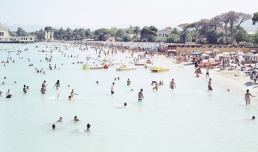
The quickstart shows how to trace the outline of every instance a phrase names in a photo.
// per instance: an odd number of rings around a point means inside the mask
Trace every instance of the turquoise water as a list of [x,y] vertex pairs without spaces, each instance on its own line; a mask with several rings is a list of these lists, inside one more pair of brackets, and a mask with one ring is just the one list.
[[[76,64],[77,60],[85,62],[86,56],[96,57],[95,50],[81,51],[76,47],[66,50],[62,47],[60,48],[68,54],[78,55],[80,58],[64,58],[60,51],[52,53],[53,59],[51,63],[43,59],[50,53],[41,53],[37,51],[45,48],[46,44],[37,43],[33,44],[0,44],[0,60],[8,58],[7,48],[11,50],[29,48],[29,51],[24,51],[19,55],[15,52],[11,52],[10,56],[14,59],[16,63],[10,63],[5,66],[0,65],[0,82],[5,81],[4,85],[0,84],[0,90],[4,92],[0,99],[0,151],[18,151],[22,152],[35,151],[109,151],[258,151],[258,125],[257,120],[248,120],[254,115],[258,118],[258,104],[256,98],[252,99],[250,107],[245,105],[243,88],[231,87],[230,92],[226,92],[227,86],[235,86],[214,77],[212,81],[214,92],[207,92],[207,80],[202,76],[196,79],[192,67],[183,67],[166,60],[154,60],[161,65],[165,65],[171,68],[169,72],[159,73],[152,73],[147,69],[140,66],[134,71],[115,71],[117,65],[106,70],[82,70],[82,64]],[[151,82],[163,80],[164,85],[159,87],[159,91],[153,91]],[[143,87],[145,99],[142,103],[137,103],[137,94]],[[44,80],[48,81],[47,92],[44,96],[40,92],[41,85]],[[131,60],[124,57],[130,54],[118,54],[113,57],[118,60],[123,60],[127,63]],[[169,81],[174,77],[177,87],[176,91],[169,88]],[[67,100],[72,88],[78,94],[72,101]],[[10,99],[4,98],[8,88],[12,91],[14,98]],[[56,123],[56,130],[52,130],[51,125],[59,119],[59,117],[63,117],[63,123]],[[52,88],[58,79],[62,85],[60,91]],[[111,83],[115,81],[115,94],[111,96],[110,91]],[[48,70],[48,64],[56,65],[61,70]],[[47,74],[36,73],[35,68],[44,68]],[[30,87],[27,94],[22,93],[24,83]],[[78,116],[81,122],[72,122],[74,116]],[[91,124],[90,132],[85,131],[87,123]],[[131,86],[127,86],[126,82],[129,77],[132,82]],[[121,107],[127,101],[128,107]],[[120,77],[120,80],[113,81],[115,77]],[[27,66],[33,62],[33,67]],[[59,93],[60,98],[56,99]],[[53,46],[52,42],[48,46]],[[38,50],[34,46],[39,46]],[[99,80],[99,84],[94,83]]]

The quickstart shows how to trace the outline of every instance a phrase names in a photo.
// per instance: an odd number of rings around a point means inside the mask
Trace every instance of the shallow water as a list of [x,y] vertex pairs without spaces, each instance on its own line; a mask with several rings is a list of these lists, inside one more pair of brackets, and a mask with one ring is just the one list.
[[[0,85],[0,90],[4,93],[0,98],[0,151],[67,151],[189,151],[258,151],[258,125],[257,120],[249,120],[254,114],[257,118],[258,104],[256,98],[251,101],[251,105],[245,106],[244,93],[241,88],[232,87],[229,93],[225,90],[228,82],[214,78],[212,83],[214,91],[208,93],[207,88],[208,81],[202,77],[196,78],[190,67],[183,67],[168,61],[157,61],[161,66],[169,63],[170,71],[162,73],[152,73],[148,70],[140,66],[134,71],[115,71],[117,65],[106,70],[82,70],[82,64],[72,64],[72,62],[85,61],[86,56],[96,57],[95,51],[91,50],[84,52],[80,51],[76,48],[70,48],[67,54],[79,55],[79,58],[65,58],[57,51],[53,53],[52,68],[55,63],[60,70],[48,70],[49,63],[44,60],[46,55],[37,51],[42,50],[45,44],[37,43],[33,44],[0,44],[0,55],[0,60],[8,58],[6,48],[19,47],[22,51],[28,47],[30,51],[24,51],[18,57],[16,52],[12,52],[11,57],[16,61],[5,66],[0,65],[0,80],[7,84]],[[153,91],[151,84],[152,80],[159,81],[163,80],[164,85],[159,87],[159,91]],[[137,95],[140,88],[144,89],[145,100],[141,103],[137,103]],[[45,95],[40,94],[40,90],[43,80],[47,81],[47,91]],[[126,54],[118,54],[113,57],[118,60],[124,60],[127,64],[130,59],[125,59]],[[177,86],[176,90],[169,89],[169,81],[174,78]],[[14,98],[10,99],[4,98],[8,88],[12,90]],[[56,123],[57,130],[53,131],[51,125],[63,116],[63,123]],[[69,102],[68,97],[73,88],[78,95]],[[61,85],[60,91],[53,89],[54,84],[59,78]],[[110,91],[111,83],[115,81],[115,94],[111,96]],[[36,73],[35,68],[44,68],[47,74]],[[24,94],[22,90],[24,84],[29,85],[28,93]],[[72,121],[75,114],[82,121],[76,123]],[[87,123],[91,124],[90,132],[85,131]],[[126,82],[129,77],[132,82],[131,86],[127,86]],[[128,107],[121,107],[127,101]],[[113,81],[115,77],[120,77],[120,80]],[[31,63],[35,64],[33,67],[27,66]],[[58,92],[61,98],[56,99]],[[100,85],[94,82],[99,81]],[[39,49],[34,48],[39,45]],[[26,59],[30,58],[31,62]]]

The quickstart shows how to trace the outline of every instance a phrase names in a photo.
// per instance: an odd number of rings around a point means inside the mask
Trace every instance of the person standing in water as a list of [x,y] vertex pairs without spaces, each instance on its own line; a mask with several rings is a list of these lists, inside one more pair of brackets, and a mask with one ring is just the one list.
[[54,86],[53,88],[53,90],[56,85],[56,87],[57,91],[60,87],[61,89],[60,82],[58,79]]
[[250,104],[250,95],[251,97],[255,97],[256,96],[252,96],[249,92],[249,89],[248,91],[247,89],[245,95],[246,105],[249,104]]
[[25,93],[27,93],[27,89],[25,84],[24,86],[23,91]]
[[172,81],[170,83],[170,87],[171,89],[175,89],[176,87],[176,85],[174,79],[172,79]]
[[12,93],[9,88],[8,91],[6,94],[6,98],[10,98],[13,97]]
[[88,122],[87,127],[87,131],[89,131],[91,126]]
[[74,96],[75,95],[79,95],[75,93],[73,88],[72,91],[70,95],[71,100]]
[[114,94],[114,87],[115,83],[113,81],[111,88],[111,94]]
[[206,79],[208,77],[209,79],[209,66],[207,66],[206,75]]
[[210,77],[208,84],[208,91],[213,91],[212,87],[211,86],[211,79]]
[[44,80],[43,84],[42,82],[42,87],[46,88],[47,84],[46,85],[46,80]]
[[130,79],[127,80],[127,85],[130,85],[131,83]]
[[138,94],[138,102],[142,102],[142,101],[144,98],[143,93],[143,89],[140,89],[140,92]]

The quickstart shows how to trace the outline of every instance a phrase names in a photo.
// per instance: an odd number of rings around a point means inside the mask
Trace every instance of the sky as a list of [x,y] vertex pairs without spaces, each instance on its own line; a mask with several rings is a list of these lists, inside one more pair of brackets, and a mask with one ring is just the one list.
[[243,12],[245,13],[258,12],[257,6],[258,2],[257,0],[212,0],[214,1],[206,0],[0,0],[0,23],[8,23],[10,25],[19,24],[47,25],[70,26],[83,26],[94,27],[94,26],[103,27],[108,26],[117,27],[124,24],[136,26],[137,25],[157,25],[160,27],[172,26],[172,27],[182,23],[189,23],[197,21],[201,19],[209,19],[215,16],[232,10],[236,12]]

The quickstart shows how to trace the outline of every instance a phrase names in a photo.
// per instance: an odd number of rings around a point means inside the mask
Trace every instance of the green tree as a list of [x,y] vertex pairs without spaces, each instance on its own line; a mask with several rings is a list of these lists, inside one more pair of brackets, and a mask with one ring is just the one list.
[[258,31],[256,31],[256,32],[253,36],[253,43],[256,45],[258,45]]
[[175,34],[169,34],[166,40],[167,43],[178,43],[179,41],[179,35]]
[[240,29],[236,32],[235,39],[237,43],[242,42],[247,42],[248,41],[247,38],[248,40],[248,35],[246,31],[241,27],[242,28],[238,28]]
[[43,29],[46,29],[44,30],[48,32],[52,31],[53,28],[49,26],[48,26]]
[[20,27],[18,27],[17,32],[16,31],[17,36],[27,36],[29,34],[25,32],[25,30]]
[[86,38],[92,38],[93,33],[92,33],[90,29],[86,29],[85,32],[85,33]]
[[116,37],[120,37],[123,38],[126,33],[126,31],[122,29],[118,29],[116,35]]
[[141,29],[140,28],[139,26],[136,26],[133,31],[133,33],[137,35],[140,34]]
[[149,27],[145,26],[141,31],[141,37],[144,38],[148,43],[148,41],[152,41],[155,39],[153,37],[157,36],[157,30],[158,30],[155,26],[151,26]]
[[253,14],[253,19],[252,17],[253,24],[254,26],[257,22],[258,24],[258,12],[257,12]]

